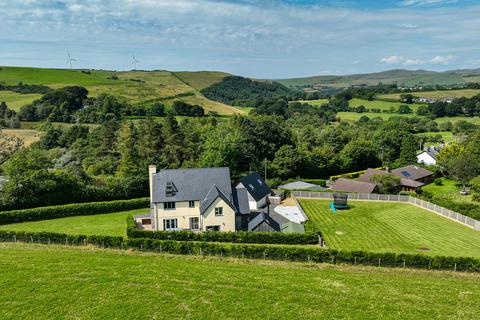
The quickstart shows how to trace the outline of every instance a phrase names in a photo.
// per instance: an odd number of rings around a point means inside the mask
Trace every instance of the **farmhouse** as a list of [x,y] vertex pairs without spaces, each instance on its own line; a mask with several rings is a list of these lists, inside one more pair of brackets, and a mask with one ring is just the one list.
[[175,230],[208,231],[234,231],[242,228],[242,216],[248,217],[250,213],[248,205],[248,196],[245,189],[239,188],[232,188],[230,177],[230,172],[228,168],[209,168],[162,170],[157,173],[155,166],[149,166],[149,173],[151,208],[151,229],[156,230],[166,231]]

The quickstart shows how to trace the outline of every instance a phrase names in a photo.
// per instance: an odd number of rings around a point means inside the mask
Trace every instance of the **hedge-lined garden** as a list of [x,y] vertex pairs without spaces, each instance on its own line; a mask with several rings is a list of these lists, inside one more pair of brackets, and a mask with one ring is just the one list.
[[52,219],[75,216],[86,215],[92,215],[145,208],[148,208],[150,204],[149,198],[138,198],[140,199],[121,200],[102,202],[81,203],[64,205],[57,206],[41,207],[29,209],[16,210],[0,212],[0,225],[7,224]]
[[464,257],[450,257],[387,253],[377,253],[361,251],[346,251],[328,250],[317,247],[277,246],[242,244],[234,244],[207,242],[163,240],[140,238],[125,239],[121,237],[72,235],[42,232],[38,233],[0,231],[0,241],[7,242],[14,242],[18,241],[35,243],[77,245],[92,245],[105,248],[126,249],[133,249],[154,252],[162,252],[178,254],[213,255],[228,257],[278,260],[341,264],[353,264],[389,267],[402,267],[475,272],[480,272],[480,259]]
[[292,233],[270,232],[250,232],[246,231],[228,232],[213,232],[171,231],[147,231],[138,229],[132,216],[129,216],[127,220],[127,236],[130,238],[145,238],[161,240],[192,241],[215,242],[238,243],[276,244],[304,245],[313,244],[319,244],[319,239],[317,233]]

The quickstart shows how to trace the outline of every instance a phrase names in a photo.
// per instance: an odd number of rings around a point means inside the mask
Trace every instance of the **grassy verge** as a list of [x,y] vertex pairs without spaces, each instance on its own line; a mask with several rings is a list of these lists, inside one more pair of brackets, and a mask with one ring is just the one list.
[[0,244],[0,262],[2,295],[0,295],[0,317],[5,318],[148,319],[156,318],[221,319],[317,319],[321,318],[394,319],[414,319],[425,318],[448,319],[456,318],[475,319],[478,311],[480,290],[478,274],[456,274],[445,272],[435,272],[358,267],[349,267],[295,263],[195,257],[56,246],[10,244]]
[[121,236],[126,237],[127,222],[127,217],[130,215],[143,214],[148,213],[148,209],[138,210],[88,216],[80,216],[38,221],[12,224],[0,226],[0,230],[20,231],[31,232],[46,232],[63,233],[75,235],[91,235],[114,236]]
[[480,257],[480,233],[474,230],[412,205],[401,203],[375,202],[349,201],[351,209],[343,211],[337,211],[336,215],[330,210],[328,201],[322,200],[300,199],[300,203],[309,217],[312,225],[320,230],[330,248],[340,250],[363,250],[375,252],[390,252],[435,255],[462,256]]

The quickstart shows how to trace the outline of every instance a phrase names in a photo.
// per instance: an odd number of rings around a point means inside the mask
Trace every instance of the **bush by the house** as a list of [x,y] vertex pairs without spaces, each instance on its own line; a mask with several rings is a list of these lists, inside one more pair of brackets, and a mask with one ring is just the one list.
[[149,198],[140,198],[138,199],[101,202],[81,203],[56,206],[42,207],[29,209],[6,211],[0,213],[0,225],[14,223],[52,219],[65,217],[85,215],[92,215],[137,209],[142,208],[148,208],[149,204]]
[[213,255],[228,257],[247,258],[325,263],[369,265],[388,267],[401,267],[480,272],[480,259],[468,257],[453,257],[417,255],[410,254],[381,253],[361,251],[346,251],[328,250],[317,247],[281,246],[261,245],[187,241],[162,240],[141,238],[126,239],[121,237],[72,235],[42,232],[37,233],[5,231],[0,230],[0,241],[7,242],[20,241],[25,242],[51,244],[84,245],[92,245],[107,248],[126,249],[130,248],[139,250],[155,252],[165,252],[177,254]]
[[133,218],[130,216],[127,221],[127,234],[129,238],[146,238],[162,240],[189,241],[219,242],[238,243],[288,244],[293,245],[318,244],[318,237],[317,233],[291,233],[269,232],[250,232],[246,231],[230,232],[199,232],[199,233],[188,231],[148,231],[137,229]]

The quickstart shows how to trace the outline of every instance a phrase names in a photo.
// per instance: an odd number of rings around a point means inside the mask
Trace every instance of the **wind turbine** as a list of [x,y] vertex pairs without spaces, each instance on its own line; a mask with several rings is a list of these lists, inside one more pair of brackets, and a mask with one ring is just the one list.
[[68,58],[66,62],[66,63],[70,65],[70,69],[72,69],[72,62],[77,61],[77,60],[72,58],[69,52],[68,54]]
[[136,59],[135,55],[133,55],[133,58],[131,64],[133,66],[133,70],[137,69],[136,68],[137,63],[141,62],[140,61]]

